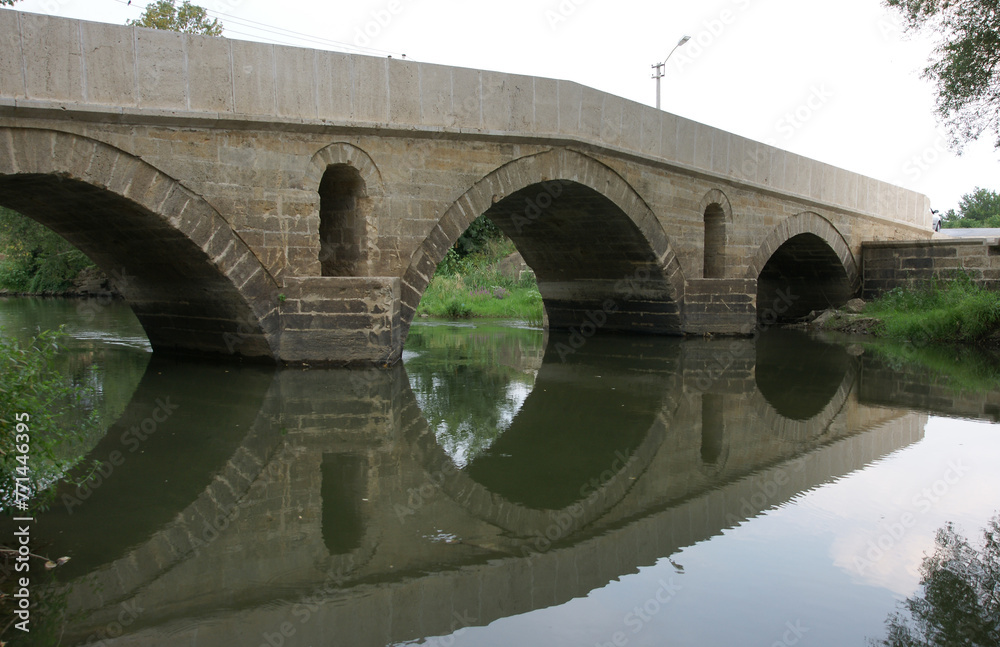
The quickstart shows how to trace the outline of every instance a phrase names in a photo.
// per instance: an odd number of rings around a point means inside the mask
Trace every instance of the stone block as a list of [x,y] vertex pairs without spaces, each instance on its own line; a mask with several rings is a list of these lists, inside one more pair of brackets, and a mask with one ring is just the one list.
[[188,68],[190,100],[190,109],[214,112],[234,112],[234,91],[232,71],[232,62],[230,46],[233,41],[216,37],[200,36],[190,36],[187,43],[188,51]]
[[[583,85],[580,96],[580,117],[579,134],[587,140],[600,140],[604,118],[603,112],[604,108],[604,93]],[[619,124],[620,129],[620,114],[618,114]]]
[[421,123],[428,125],[443,125],[447,127],[453,126],[455,118],[452,102],[452,72],[450,67],[430,64],[423,64],[418,67],[419,78]]
[[0,97],[21,98],[25,97],[25,82],[19,20],[20,13],[11,11],[0,11],[0,51],[4,52],[4,56],[0,56]]
[[353,115],[353,81],[352,77],[353,59],[350,55],[336,52],[316,51],[316,62],[317,112],[318,119],[337,121],[346,121]]
[[693,165],[701,170],[712,171],[712,151],[714,143],[713,135],[715,129],[702,123],[694,122],[694,150]]
[[315,54],[313,50],[276,45],[273,50],[276,99],[276,114],[283,117],[298,118],[317,118],[317,92]]
[[558,90],[559,129],[562,134],[571,135],[578,134],[581,130],[583,86],[573,82],[561,80],[557,82]]
[[[83,102],[85,98],[83,92],[83,66],[79,22],[37,14],[20,13],[22,45],[26,49],[22,51],[24,64],[25,96],[30,99],[43,99],[70,102]],[[8,56],[6,49],[3,58]]]
[[695,166],[695,137],[696,129],[700,124],[678,116],[677,121],[677,128],[675,160],[680,163],[689,166]]
[[154,29],[136,28],[136,50],[138,74],[137,83],[138,107],[154,107],[160,109],[185,109],[189,107],[186,67],[186,42],[188,37],[180,33]]
[[116,106],[136,106],[136,76],[134,36],[134,29],[124,29],[120,26],[93,22],[81,22],[81,31],[86,83],[84,90],[87,101]]
[[231,42],[232,64],[234,79],[234,109],[237,114],[258,115],[274,114],[275,110],[274,45],[235,40]]
[[660,156],[665,160],[673,161],[677,159],[677,132],[679,119],[676,115],[660,111],[660,118],[661,145]]
[[731,135],[725,131],[717,128],[712,128],[710,134],[712,142],[711,161],[710,167],[712,171],[721,175],[726,174],[729,168],[729,147]]
[[463,68],[454,68],[452,72],[452,106],[455,127],[477,129],[482,126],[482,99],[483,91],[480,71]]
[[421,123],[421,98],[420,91],[419,64],[413,62],[396,59],[386,59],[384,64],[388,80],[388,121],[394,124],[408,124],[415,125]]
[[622,138],[622,119],[624,107],[624,99],[606,94],[603,97],[603,104],[601,108],[600,138],[603,143],[610,146],[619,146]]
[[554,134],[559,132],[559,98],[558,91],[559,82],[553,79],[535,78],[533,95],[534,99],[534,115],[533,130],[537,133],[549,133]]

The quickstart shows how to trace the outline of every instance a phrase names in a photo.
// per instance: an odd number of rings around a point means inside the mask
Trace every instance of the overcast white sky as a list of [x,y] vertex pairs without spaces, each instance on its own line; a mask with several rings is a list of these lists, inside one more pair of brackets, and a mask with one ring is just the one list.
[[[422,61],[568,79],[654,106],[656,100],[650,65],[664,58],[683,34],[693,38],[672,56],[663,81],[663,109],[832,164],[923,192],[944,212],[976,186],[1000,190],[1000,155],[993,150],[991,136],[969,147],[960,158],[949,152],[933,114],[933,87],[919,77],[933,44],[929,37],[904,35],[898,18],[876,0],[508,0],[502,3],[464,0],[284,0],[203,0],[200,4],[220,15],[229,37],[350,51],[360,44],[371,50]],[[16,9],[115,23],[140,16],[143,0],[54,0],[23,0]],[[312,41],[299,40],[284,30],[313,37]]]

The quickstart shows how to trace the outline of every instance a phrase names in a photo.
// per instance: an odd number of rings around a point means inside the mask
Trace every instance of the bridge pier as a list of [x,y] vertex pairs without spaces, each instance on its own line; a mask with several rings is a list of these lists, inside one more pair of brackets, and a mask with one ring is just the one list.
[[385,365],[399,360],[402,349],[402,328],[400,320],[400,279],[396,277],[305,277],[285,279],[283,292],[278,295],[281,329],[278,356],[285,362]]

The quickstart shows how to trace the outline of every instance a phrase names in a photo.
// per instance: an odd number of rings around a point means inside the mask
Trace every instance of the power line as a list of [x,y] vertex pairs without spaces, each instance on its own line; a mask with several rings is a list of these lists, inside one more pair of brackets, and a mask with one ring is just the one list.
[[[289,38],[315,44],[334,49],[345,50],[349,53],[356,53],[379,56],[391,56],[398,53],[385,50],[355,45],[311,35],[284,28],[266,24],[217,11],[206,9],[206,14],[210,17],[223,23],[223,28],[225,32],[262,40],[274,44],[293,46],[302,46],[301,43],[289,42]],[[134,1],[130,2],[126,0],[114,0],[115,2],[144,11],[147,6]],[[276,35],[270,36],[245,32],[230,28],[225,25],[234,23],[239,27]]]

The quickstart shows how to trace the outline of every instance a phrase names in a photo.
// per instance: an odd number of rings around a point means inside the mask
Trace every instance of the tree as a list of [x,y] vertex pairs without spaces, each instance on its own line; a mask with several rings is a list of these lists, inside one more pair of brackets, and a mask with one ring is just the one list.
[[923,70],[923,76],[936,84],[936,111],[952,137],[952,146],[960,152],[963,146],[989,130],[997,137],[993,146],[1000,148],[1000,46],[1000,0],[885,0],[885,4],[902,12],[908,30],[930,30],[937,34],[938,42],[931,54],[929,65]]
[[148,5],[138,20],[127,20],[126,25],[212,36],[221,36],[223,32],[223,25],[216,19],[209,20],[206,8],[196,5],[192,5],[189,0],[185,0],[179,9],[175,5],[175,0],[157,0]]
[[11,6],[15,4],[15,2],[20,1],[18,0],[0,0],[0,6]]
[[60,236],[26,216],[0,206],[0,268],[0,287],[17,292],[59,292],[69,288],[81,270],[94,265],[85,255]]
[[887,647],[943,647],[955,645],[967,645],[971,647],[994,647],[1000,643],[1000,516],[994,516],[983,531],[983,547],[977,550],[949,523],[937,532],[935,553],[924,559],[921,569],[921,592],[902,603],[910,617],[894,612],[887,620],[887,638],[869,644]]
[[965,228],[996,227],[1000,226],[1000,193],[986,189],[976,187],[973,192],[963,195],[959,203],[958,210],[949,210],[943,220],[943,226],[947,228]]

